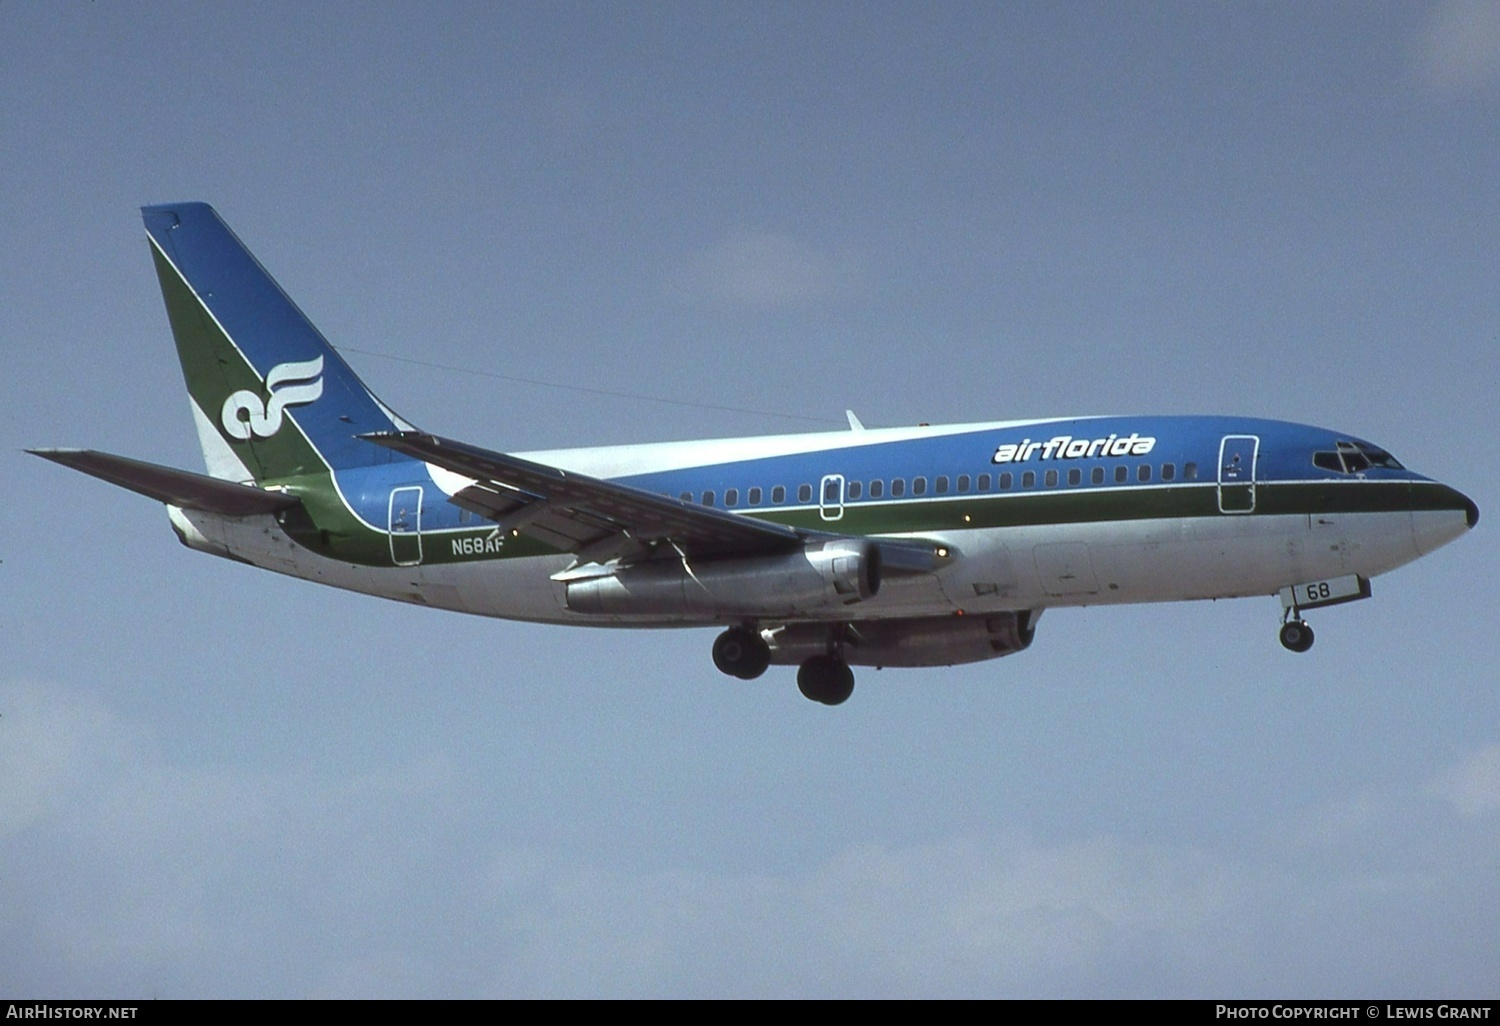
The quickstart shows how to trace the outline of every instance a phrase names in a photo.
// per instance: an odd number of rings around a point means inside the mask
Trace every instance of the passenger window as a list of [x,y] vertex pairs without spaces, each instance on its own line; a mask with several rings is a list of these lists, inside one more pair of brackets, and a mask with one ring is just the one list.
[[847,484],[847,498],[850,500],[856,500],[861,498],[862,490],[861,482],[857,481],[849,481]]
[[1006,491],[1011,490],[1013,483],[1013,475],[1009,472],[1004,472],[999,475],[999,490]]
[[827,478],[823,484],[823,490],[822,501],[824,505],[835,504],[839,502],[839,481],[835,478]]
[[878,499],[882,497],[884,493],[884,488],[883,481],[876,479],[869,482],[869,497],[872,499]]
[[1137,474],[1138,480],[1142,482],[1149,482],[1152,478],[1152,467],[1148,464],[1144,464],[1139,466]]
[[935,482],[935,493],[940,495],[945,494],[949,491],[949,478],[946,476],[938,476]]
[[701,503],[706,506],[713,506],[715,503],[715,493],[712,491],[706,491],[702,493],[701,499]]
[[1115,483],[1125,483],[1128,479],[1128,468],[1123,465],[1117,465],[1115,469]]
[[785,486],[778,485],[773,487],[772,492],[772,500],[773,504],[781,504],[785,502],[786,496],[786,491]]
[[[979,475],[977,487],[979,491],[984,492],[990,490],[991,477],[989,473]],[[1008,484],[1003,487],[1009,487]]]
[[1022,477],[1022,488],[1034,488],[1036,476],[1034,471],[1025,471]]
[[751,487],[748,492],[748,501],[750,505],[757,506],[761,504],[762,500],[762,488],[758,487]]
[[1080,484],[1082,478],[1081,469],[1077,468],[1070,468],[1068,472],[1068,484],[1071,486],[1076,486]]
[[1048,487],[1055,487],[1058,482],[1058,471],[1055,469],[1048,469],[1045,473],[1045,485]]
[[1100,485],[1104,483],[1105,477],[1105,472],[1103,466],[1095,466],[1091,472],[1091,483],[1095,485]]
[[971,482],[969,475],[958,475],[957,482],[957,489],[959,493],[966,493],[970,490]]
[[737,505],[739,497],[738,489],[730,488],[725,492],[725,503],[726,507],[731,507]]
[[927,481],[925,477],[918,477],[913,480],[913,485],[912,489],[913,495],[918,496],[925,495],[927,488]]
[[799,485],[797,496],[799,502],[804,503],[810,502],[812,497],[812,489],[810,484],[803,484]]
[[682,492],[679,497],[682,502],[692,502],[692,496],[690,492]]
[[1167,463],[1163,465],[1161,472],[1161,479],[1164,481],[1171,481],[1175,479],[1176,473],[1175,464]]
[[1189,481],[1197,479],[1198,473],[1197,463],[1193,462],[1189,462],[1184,464],[1184,479]]
[[902,497],[905,492],[905,483],[904,479],[893,479],[891,483],[891,495],[893,498]]

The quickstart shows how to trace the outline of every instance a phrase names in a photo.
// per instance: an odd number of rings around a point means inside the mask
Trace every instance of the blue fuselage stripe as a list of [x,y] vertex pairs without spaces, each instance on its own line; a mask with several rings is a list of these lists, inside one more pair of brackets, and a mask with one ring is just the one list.
[[[613,479],[643,490],[675,497],[688,492],[696,502],[711,491],[716,505],[724,507],[726,490],[737,490],[735,511],[762,512],[818,505],[820,484],[825,475],[840,475],[848,482],[861,482],[860,497],[843,499],[848,506],[892,501],[891,481],[903,481],[905,503],[957,498],[960,477],[967,477],[971,494],[1029,494],[1044,490],[1072,491],[1082,495],[1121,488],[1216,485],[1222,440],[1232,435],[1258,438],[1253,478],[1257,485],[1317,481],[1350,481],[1350,475],[1315,467],[1312,454],[1360,439],[1320,428],[1278,421],[1216,417],[1102,417],[1051,421],[1010,428],[988,428],[628,475]],[[484,524],[444,500],[430,477],[413,478],[414,463],[344,469],[338,472],[338,483],[354,510],[372,526],[386,527],[390,493],[397,488],[421,485],[429,489],[422,513],[422,531],[473,528]],[[1366,481],[1429,481],[1406,469],[1373,466],[1362,474]],[[925,494],[918,496],[911,491],[916,478],[925,478]],[[869,482],[882,481],[882,496],[871,498]],[[772,499],[775,487],[785,487],[785,500],[776,504]],[[759,505],[750,507],[750,488],[761,489]],[[1000,474],[1012,474],[1009,490],[1000,491]],[[947,477],[947,494],[936,493],[938,477]],[[1162,466],[1171,464],[1173,480],[1162,481]],[[1115,467],[1127,467],[1126,481],[1117,482]],[[1104,468],[1104,482],[1094,482],[1093,468]],[[979,489],[980,475],[989,475],[989,488]],[[1149,479],[1139,476],[1142,464],[1151,467]],[[1070,483],[1069,470],[1078,469],[1078,483]],[[1049,485],[1047,471],[1058,471],[1056,482]],[[1036,474],[1030,485],[1023,484],[1027,471]],[[805,484],[809,498],[799,500],[799,490]]]

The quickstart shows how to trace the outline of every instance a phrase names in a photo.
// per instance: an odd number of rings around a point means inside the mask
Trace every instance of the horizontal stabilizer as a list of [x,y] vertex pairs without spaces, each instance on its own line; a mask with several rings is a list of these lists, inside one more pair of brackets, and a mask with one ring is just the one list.
[[300,500],[292,496],[137,460],[92,450],[64,449],[34,449],[29,452],[167,504],[183,508],[233,516],[274,513],[298,504]]

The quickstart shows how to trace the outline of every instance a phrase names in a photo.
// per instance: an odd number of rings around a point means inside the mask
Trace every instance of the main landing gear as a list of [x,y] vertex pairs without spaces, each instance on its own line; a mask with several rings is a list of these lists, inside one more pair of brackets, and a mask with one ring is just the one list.
[[[808,698],[826,705],[838,705],[849,698],[854,688],[854,674],[840,655],[842,634],[836,631],[827,653],[810,657],[800,665],[797,676],[799,690]],[[766,671],[771,659],[770,647],[752,624],[728,628],[715,639],[712,651],[714,664],[722,673],[744,680],[756,679]]]
[[734,627],[723,632],[714,642],[712,653],[714,664],[722,673],[744,680],[755,679],[764,673],[770,662],[770,649],[758,632],[748,627]]
[[1294,609],[1290,609],[1279,633],[1280,642],[1291,652],[1301,653],[1308,651],[1314,644],[1314,633],[1311,628]]
[[797,680],[799,689],[805,697],[829,706],[841,704],[849,698],[854,688],[854,674],[842,658],[834,654],[812,656],[802,663],[798,671]]

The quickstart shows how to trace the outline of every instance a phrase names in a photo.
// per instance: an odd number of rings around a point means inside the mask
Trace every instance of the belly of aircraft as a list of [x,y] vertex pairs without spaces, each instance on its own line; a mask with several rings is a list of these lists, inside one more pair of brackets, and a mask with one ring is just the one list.
[[1374,576],[1409,562],[1421,554],[1413,535],[1412,514],[1403,511],[1338,515],[1319,519],[1303,515],[1167,519],[1009,528],[945,537],[963,556],[941,576],[951,604],[972,611],[1113,603],[1160,602],[1272,594],[1288,584],[1350,574]]

